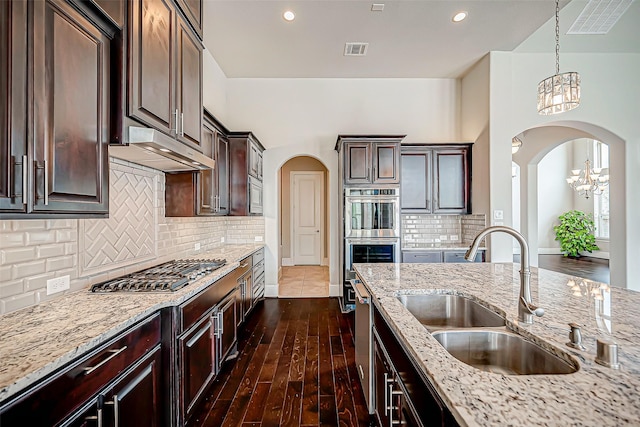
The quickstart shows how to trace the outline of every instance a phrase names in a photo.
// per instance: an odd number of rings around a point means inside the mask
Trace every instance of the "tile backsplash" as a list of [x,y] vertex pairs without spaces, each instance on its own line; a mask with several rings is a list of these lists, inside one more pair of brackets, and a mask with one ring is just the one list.
[[401,246],[406,249],[413,248],[430,248],[460,246],[468,246],[478,232],[484,228],[486,223],[485,214],[457,215],[404,214],[401,216],[402,238]]
[[[70,275],[70,291],[81,289],[95,283],[125,274],[178,257],[191,255],[218,247],[225,243],[239,244],[256,242],[256,237],[264,239],[264,217],[221,217],[165,218],[164,213],[164,173],[117,159],[110,159],[110,214],[108,219],[17,220],[0,222],[0,315],[57,297],[63,293],[46,296],[46,281],[51,278]],[[200,250],[193,249],[196,243],[200,243]]]

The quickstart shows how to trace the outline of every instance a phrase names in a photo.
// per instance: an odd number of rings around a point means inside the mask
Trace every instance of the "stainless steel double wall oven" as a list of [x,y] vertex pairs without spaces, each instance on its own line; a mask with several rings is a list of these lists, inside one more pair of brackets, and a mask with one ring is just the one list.
[[355,279],[355,274],[352,267],[353,263],[389,263],[398,262],[400,258],[400,219],[399,186],[387,186],[375,188],[344,188],[344,259],[343,282],[343,309],[354,309],[355,298],[350,280]]

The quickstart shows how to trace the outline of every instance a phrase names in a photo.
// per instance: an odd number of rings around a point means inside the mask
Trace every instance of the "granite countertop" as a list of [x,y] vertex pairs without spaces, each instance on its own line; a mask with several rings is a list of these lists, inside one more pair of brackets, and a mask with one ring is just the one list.
[[[545,309],[544,317],[535,318],[533,325],[519,324],[517,320],[520,264],[507,263],[470,263],[466,264],[354,264],[355,269],[371,293],[373,302],[379,309],[406,349],[418,364],[459,423],[468,426],[520,425],[535,426],[603,426],[640,425],[640,293],[585,281],[586,287],[580,287],[581,279],[533,267],[531,280],[533,303]],[[565,375],[506,375],[481,371],[459,361],[448,353],[395,297],[400,294],[422,294],[427,293],[454,293],[482,301],[484,305],[505,316],[508,328],[535,341],[555,353],[560,352],[581,366],[577,373]],[[620,370],[614,370],[595,363],[597,337],[614,339],[618,344]],[[612,335],[596,325],[595,304],[591,290],[601,294],[610,311]],[[586,351],[573,350],[567,346],[570,322],[579,323]],[[566,285],[571,279],[577,284],[573,287]]]
[[[434,243],[432,244],[423,244],[430,246],[416,247],[402,247],[401,250],[404,251],[449,251],[447,250],[456,251],[462,251],[466,252],[469,248],[471,244],[455,243]],[[480,246],[477,250],[486,250],[486,247]]]
[[226,245],[207,252],[199,253],[192,258],[226,258],[227,262],[223,267],[175,292],[145,293],[112,293],[98,294],[89,292],[87,288],[38,305],[0,316],[0,402],[15,394],[91,349],[107,341],[137,322],[147,317],[162,308],[181,304],[238,267],[241,260],[265,245]]

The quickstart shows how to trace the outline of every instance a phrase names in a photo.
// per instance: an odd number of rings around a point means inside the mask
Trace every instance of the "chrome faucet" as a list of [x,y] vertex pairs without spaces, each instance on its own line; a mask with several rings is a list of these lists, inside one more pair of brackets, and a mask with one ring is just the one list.
[[517,231],[512,228],[505,226],[491,226],[480,232],[475,238],[464,256],[467,261],[474,261],[481,241],[489,234],[495,232],[503,232],[512,236],[519,242],[521,249],[521,253],[520,288],[518,310],[518,320],[523,323],[528,324],[533,324],[533,315],[540,317],[544,315],[544,309],[537,307],[533,305],[531,296],[530,275],[531,277],[529,258],[529,247],[524,237]]

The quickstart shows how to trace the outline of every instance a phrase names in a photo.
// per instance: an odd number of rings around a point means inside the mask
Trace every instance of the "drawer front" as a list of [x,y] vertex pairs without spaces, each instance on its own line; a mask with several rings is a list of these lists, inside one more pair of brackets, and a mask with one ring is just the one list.
[[402,261],[405,263],[442,263],[442,251],[426,251],[424,252],[402,252]]
[[74,411],[143,355],[159,343],[161,339],[160,313],[156,313],[133,329],[117,337],[105,345],[83,357],[80,361],[61,371],[35,388],[21,395],[0,409],[0,417],[3,425],[53,425],[58,423]]
[[[215,282],[202,292],[178,307],[178,333],[187,330],[213,307],[217,304],[237,286],[237,280],[241,275],[238,268],[228,274]],[[248,258],[249,265],[251,258]],[[247,263],[246,258],[243,262]]]
[[[466,251],[445,251],[444,254],[444,263],[461,263],[468,262],[464,257]],[[478,252],[473,262],[484,262],[484,251],[478,251]]]
[[264,249],[260,249],[259,251],[255,252],[252,256],[253,261],[253,265],[256,266],[259,262],[264,261]]

